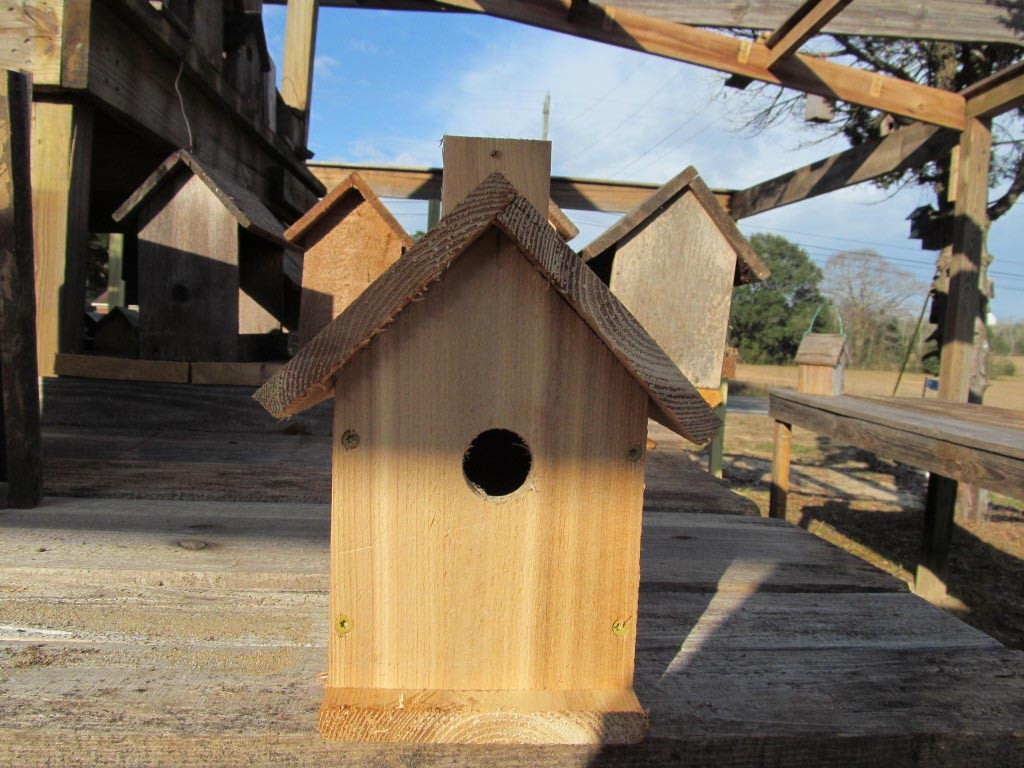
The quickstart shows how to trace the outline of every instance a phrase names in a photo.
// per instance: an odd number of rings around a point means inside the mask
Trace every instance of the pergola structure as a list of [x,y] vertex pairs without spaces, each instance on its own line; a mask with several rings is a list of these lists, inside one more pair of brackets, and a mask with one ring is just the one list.
[[[308,111],[318,7],[330,7],[449,12],[476,12],[729,73],[738,84],[755,80],[823,97],[848,101],[915,121],[883,137],[743,190],[717,192],[732,217],[739,219],[925,163],[953,150],[959,153],[958,172],[950,190],[955,197],[953,254],[942,354],[940,397],[955,401],[967,400],[974,321],[979,309],[978,287],[987,213],[992,118],[1024,104],[1024,65],[1015,65],[957,94],[799,52],[803,44],[819,33],[1017,44],[1024,42],[1024,18],[1008,4],[977,0],[942,0],[925,4],[861,0],[790,0],[754,5],[733,0],[624,0],[617,6],[574,0],[288,0],[283,77],[285,89],[306,96],[302,106]],[[655,185],[641,185],[552,178],[552,200],[562,208],[624,212],[654,189]],[[430,169],[359,168],[380,195],[436,199],[440,173]],[[328,187],[350,168],[313,163],[312,170]],[[706,27],[730,27],[767,31],[755,40],[724,34]]]

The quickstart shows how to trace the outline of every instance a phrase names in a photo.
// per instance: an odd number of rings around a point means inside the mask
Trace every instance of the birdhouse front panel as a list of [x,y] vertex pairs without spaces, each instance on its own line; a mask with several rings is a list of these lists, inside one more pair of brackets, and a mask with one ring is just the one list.
[[238,359],[239,308],[238,245],[238,223],[204,181],[197,176],[180,170],[166,180],[145,205],[140,219],[138,235],[139,283],[139,346],[141,356],[147,359],[233,361]]
[[648,394],[583,320],[506,236],[493,227],[474,243],[420,299],[412,303],[348,362],[335,379],[329,664],[328,687],[349,689],[493,691],[630,690],[633,672]]
[[685,191],[656,216],[617,247],[611,267],[610,286],[617,297],[641,323],[688,379],[698,387],[717,388],[720,384],[737,257],[736,250],[692,192]]
[[343,310],[401,255],[409,239],[383,218],[374,206],[353,190],[347,194],[301,238],[306,249],[303,261],[302,292],[298,342],[301,347]]

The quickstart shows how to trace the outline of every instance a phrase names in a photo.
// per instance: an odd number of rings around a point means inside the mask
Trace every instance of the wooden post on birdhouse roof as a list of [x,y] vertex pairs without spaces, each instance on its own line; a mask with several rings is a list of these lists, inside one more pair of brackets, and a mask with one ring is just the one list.
[[[632,689],[639,580],[639,553],[648,413],[697,444],[709,440],[721,425],[703,399],[648,335],[546,221],[549,145],[485,140],[445,140],[446,212],[440,223],[375,281],[254,396],[268,411],[281,419],[331,396],[334,400],[328,670],[318,728],[325,739],[482,743],[630,743],[643,738],[648,720]],[[479,180],[488,158],[505,160],[535,182],[528,200],[498,172]]]

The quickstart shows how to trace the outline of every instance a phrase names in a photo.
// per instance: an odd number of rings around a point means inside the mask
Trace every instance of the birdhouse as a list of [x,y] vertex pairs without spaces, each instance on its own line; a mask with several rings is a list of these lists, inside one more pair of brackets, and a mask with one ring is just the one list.
[[845,334],[832,334],[808,333],[803,338],[798,348],[795,359],[798,369],[798,392],[822,395],[837,395],[843,392],[847,357],[845,345]]
[[282,326],[295,327],[300,267],[285,238],[282,225],[253,193],[183,149],[171,155],[114,214],[115,221],[133,220],[138,240],[139,349],[141,358],[189,361],[224,361],[259,360],[284,352]]
[[654,192],[588,246],[579,254],[639,321],[692,383],[701,388],[719,389],[725,353],[733,285],[758,282],[771,274],[691,166]]
[[139,352],[138,337],[138,313],[132,310],[116,306],[97,319],[93,333],[93,351],[100,355],[113,356],[138,357]]
[[712,438],[720,423],[696,391],[637,322],[528,202],[499,174],[493,174],[382,275],[254,395],[278,419],[334,397],[328,671],[318,727],[325,738],[384,741],[581,743],[637,741],[646,731],[646,715],[632,692],[647,414],[699,444]]
[[286,239],[303,250],[302,287],[299,322],[294,349],[303,346],[358,296],[414,242],[357,173],[352,173],[284,233]]

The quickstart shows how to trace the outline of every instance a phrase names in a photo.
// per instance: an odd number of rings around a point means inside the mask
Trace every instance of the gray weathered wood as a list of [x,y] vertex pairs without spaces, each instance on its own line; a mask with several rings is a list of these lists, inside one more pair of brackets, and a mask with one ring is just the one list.
[[0,70],[0,341],[0,386],[2,393],[0,404],[0,470],[8,483],[8,505],[15,507],[34,507],[42,497],[41,439],[35,324],[36,320],[30,153],[32,81],[30,75]]

